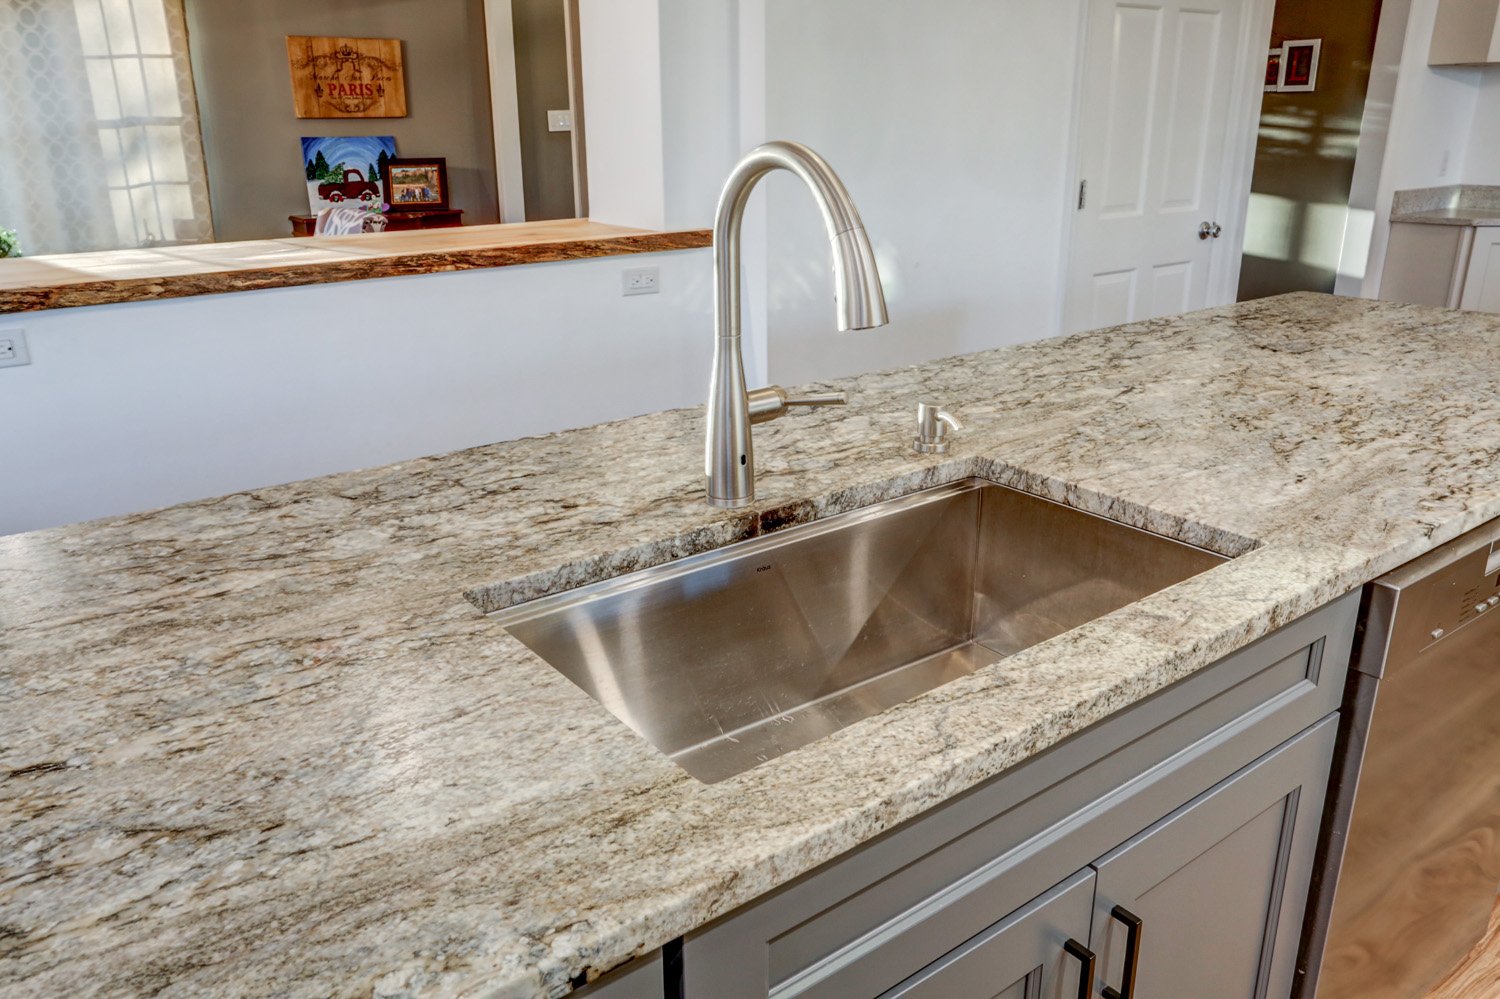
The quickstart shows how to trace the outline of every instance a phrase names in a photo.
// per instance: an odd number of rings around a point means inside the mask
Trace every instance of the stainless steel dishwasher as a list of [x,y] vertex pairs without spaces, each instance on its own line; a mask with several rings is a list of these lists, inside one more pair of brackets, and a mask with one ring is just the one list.
[[1367,590],[1362,632],[1348,686],[1318,872],[1313,886],[1302,954],[1299,994],[1303,999],[1419,999],[1469,952],[1486,930],[1500,884],[1500,521],[1494,521],[1373,582]]

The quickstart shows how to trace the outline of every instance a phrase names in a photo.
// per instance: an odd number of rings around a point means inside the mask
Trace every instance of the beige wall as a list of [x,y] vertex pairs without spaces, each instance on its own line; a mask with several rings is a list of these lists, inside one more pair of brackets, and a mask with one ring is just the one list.
[[1297,290],[1333,292],[1343,240],[1357,145],[1381,0],[1277,0],[1271,45],[1294,39],[1322,38],[1316,91],[1304,93],[1264,93],[1239,294],[1241,301]]
[[518,110],[527,221],[571,218],[575,216],[571,132],[549,132],[547,111],[569,108],[564,0],[511,0],[515,47]]
[[[288,215],[309,211],[299,140],[304,135],[395,135],[399,156],[446,156],[454,207],[463,209],[468,225],[499,221],[482,0],[256,0],[252,2],[186,0],[190,45],[203,127],[216,234],[221,241],[289,235]],[[409,117],[396,119],[299,119],[294,116],[285,43],[286,35],[388,37],[403,40]]]

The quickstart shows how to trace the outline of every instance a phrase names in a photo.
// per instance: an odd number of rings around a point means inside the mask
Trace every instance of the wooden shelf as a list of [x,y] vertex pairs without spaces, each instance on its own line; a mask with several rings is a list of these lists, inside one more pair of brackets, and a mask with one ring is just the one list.
[[[463,209],[440,209],[434,210],[393,213],[387,213],[385,233],[424,229],[451,228],[462,226]],[[315,228],[318,216],[307,214],[288,215],[294,237],[311,237],[316,235]]]

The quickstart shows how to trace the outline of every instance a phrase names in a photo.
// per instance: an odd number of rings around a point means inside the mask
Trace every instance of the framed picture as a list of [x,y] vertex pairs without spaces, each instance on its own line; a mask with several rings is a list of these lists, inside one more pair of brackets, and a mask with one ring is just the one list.
[[1288,40],[1283,44],[1279,88],[1279,92],[1310,92],[1315,91],[1322,39]]
[[445,158],[396,158],[388,161],[384,175],[384,190],[391,212],[405,212],[426,210],[445,210],[450,208],[447,171]]
[[316,214],[324,209],[340,205],[379,208],[385,199],[382,184],[386,166],[395,157],[396,145],[393,136],[356,136],[304,137],[300,140],[311,213]]
[[394,39],[287,36],[286,41],[296,117],[301,118],[391,118],[408,116],[401,41]]
[[1279,90],[1283,50],[1279,47],[1269,49],[1264,89],[1267,92],[1275,92]]

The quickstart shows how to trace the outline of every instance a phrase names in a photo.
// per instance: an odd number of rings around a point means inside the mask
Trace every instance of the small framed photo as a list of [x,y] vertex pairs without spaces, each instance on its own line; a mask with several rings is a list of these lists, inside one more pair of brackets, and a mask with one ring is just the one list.
[[1283,44],[1279,86],[1279,92],[1310,92],[1315,91],[1322,39],[1288,40]]
[[1279,90],[1283,51],[1281,47],[1269,49],[1264,88],[1265,92],[1275,92]]
[[383,176],[385,197],[392,213],[432,210],[446,210],[451,207],[445,158],[393,158],[387,162]]

